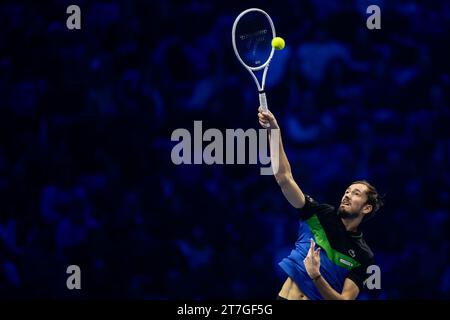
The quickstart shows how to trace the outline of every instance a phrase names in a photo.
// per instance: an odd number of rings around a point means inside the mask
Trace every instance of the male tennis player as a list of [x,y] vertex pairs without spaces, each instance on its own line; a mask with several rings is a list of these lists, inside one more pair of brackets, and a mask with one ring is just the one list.
[[[362,234],[358,228],[361,223],[374,215],[383,203],[375,188],[366,181],[355,181],[346,189],[338,209],[326,204],[321,204],[304,194],[293,178],[290,165],[284,151],[280,134],[279,149],[279,171],[274,175],[286,199],[299,211],[300,224],[298,238],[290,255],[282,260],[279,264],[286,274],[287,278],[282,287],[277,299],[284,300],[320,300],[324,299],[335,300],[355,300],[363,287],[363,283],[367,276],[367,267],[373,263],[373,254],[363,238]],[[264,112],[260,106],[258,115],[260,124],[265,128],[268,123],[270,129],[279,129],[276,119],[271,112]]]

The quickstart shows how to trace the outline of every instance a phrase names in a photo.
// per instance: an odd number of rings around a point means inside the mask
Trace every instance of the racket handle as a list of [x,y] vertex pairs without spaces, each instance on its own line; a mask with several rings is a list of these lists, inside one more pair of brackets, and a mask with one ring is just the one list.
[[262,93],[259,93],[259,99],[260,105],[262,108],[264,112],[268,112],[267,100],[266,95],[264,92],[260,92]]
[[[266,95],[264,92],[260,92],[262,93],[259,93],[259,97],[260,105],[262,108],[264,112],[268,112],[267,100]],[[271,127],[270,126],[270,124],[268,123],[264,126],[267,128]]]

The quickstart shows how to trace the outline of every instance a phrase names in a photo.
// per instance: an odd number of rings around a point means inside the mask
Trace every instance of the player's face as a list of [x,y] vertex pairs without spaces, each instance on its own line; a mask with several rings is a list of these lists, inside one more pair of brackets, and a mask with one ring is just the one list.
[[341,203],[339,207],[339,212],[341,216],[346,217],[356,217],[362,213],[366,206],[367,198],[366,191],[368,191],[366,186],[363,184],[351,184],[346,190],[342,198]]

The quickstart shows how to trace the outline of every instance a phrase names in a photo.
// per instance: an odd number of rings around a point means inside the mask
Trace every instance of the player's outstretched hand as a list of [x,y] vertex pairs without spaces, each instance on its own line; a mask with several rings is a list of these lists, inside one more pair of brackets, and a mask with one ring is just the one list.
[[320,276],[320,252],[321,248],[320,247],[316,250],[314,250],[315,244],[314,240],[312,238],[311,241],[310,248],[306,257],[304,260],[305,269],[312,280]]
[[272,129],[279,129],[279,127],[276,119],[273,114],[269,111],[268,112],[264,112],[261,106],[258,109],[258,116],[259,122],[263,128]]

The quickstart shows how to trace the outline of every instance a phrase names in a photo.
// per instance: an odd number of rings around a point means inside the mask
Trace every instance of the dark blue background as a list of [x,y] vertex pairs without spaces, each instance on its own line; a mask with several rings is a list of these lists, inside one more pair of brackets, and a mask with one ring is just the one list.
[[[360,297],[369,299],[450,298],[449,184],[450,176],[449,102],[450,2],[446,1],[231,1],[222,2],[186,0],[181,2],[161,1],[93,1],[3,2],[0,6],[0,297],[107,297],[161,299],[186,298],[275,298],[285,277],[276,264],[290,251],[296,238],[297,226],[296,212],[283,197],[273,177],[259,175],[259,165],[174,165],[171,161],[171,133],[177,128],[193,129],[193,120],[203,120],[203,128],[258,128],[257,113],[258,100],[254,82],[235,57],[231,45],[232,21],[242,10],[256,5],[272,15],[278,34],[286,40],[286,49],[276,54],[268,75],[267,91],[269,106],[278,119],[294,175],[304,191],[319,200],[336,205],[350,181],[366,178],[388,197],[381,214],[362,229],[382,271],[382,289],[367,292]],[[82,30],[69,32],[66,27],[66,7],[77,3],[82,9]],[[77,292],[66,290],[66,268],[73,263],[82,269],[82,290]],[[372,3],[381,6],[382,30],[366,29],[366,7]]]

